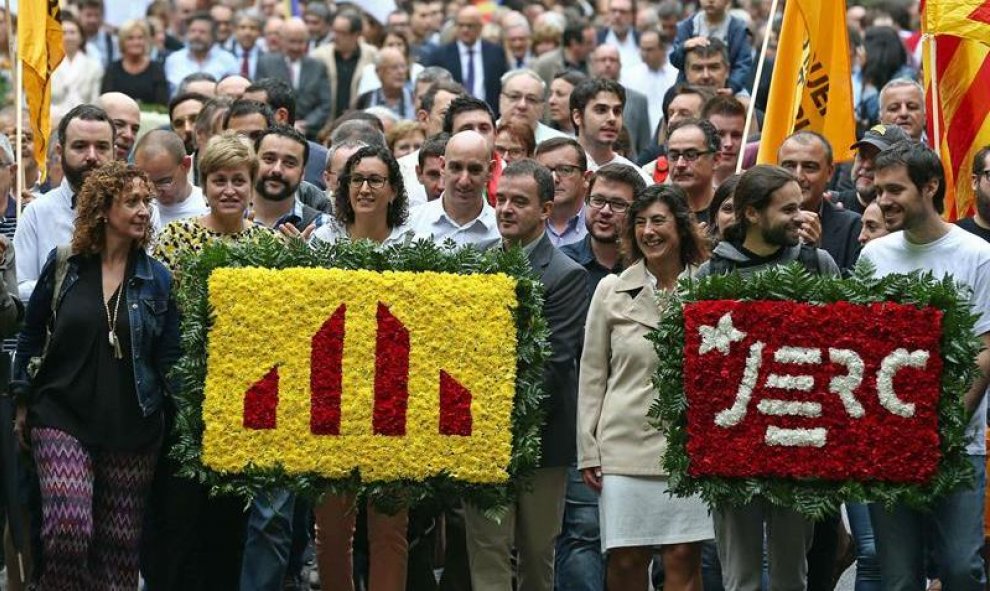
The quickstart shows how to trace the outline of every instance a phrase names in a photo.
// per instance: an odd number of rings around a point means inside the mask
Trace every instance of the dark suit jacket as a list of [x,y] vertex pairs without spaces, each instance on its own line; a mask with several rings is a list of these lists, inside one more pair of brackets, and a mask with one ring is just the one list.
[[576,458],[576,418],[578,367],[587,311],[590,302],[587,290],[587,271],[553,246],[545,233],[528,256],[531,266],[539,275],[544,288],[544,301],[543,310],[549,327],[551,355],[544,367],[544,383],[546,416],[542,432],[542,452],[541,467],[562,467],[572,465]]
[[320,144],[312,141],[308,141],[309,147],[309,155],[304,170],[304,180],[318,187],[321,191],[326,189],[323,173],[325,169],[328,152],[326,148]]
[[856,264],[861,248],[858,239],[861,229],[861,219],[859,215],[851,211],[839,208],[827,200],[823,200],[820,217],[822,229],[822,234],[820,248],[826,251],[830,254],[844,274],[848,272]]
[[[298,87],[295,91],[296,95],[296,116],[307,123],[307,137],[315,137],[326,122],[330,113],[330,99],[328,75],[324,63],[309,57],[302,57]],[[292,84],[291,76],[285,56],[280,53],[271,53],[260,56],[256,70],[256,78],[274,77]]]
[[631,145],[633,154],[629,159],[635,161],[640,153],[646,152],[654,142],[653,134],[649,123],[648,100],[645,95],[635,90],[626,88],[626,102],[623,113],[623,123],[630,135]]
[[[504,48],[481,40],[482,57],[485,85],[485,99],[497,116],[499,109],[499,97],[501,90],[501,78],[508,70]],[[463,84],[463,76],[457,42],[453,42],[436,48],[426,59],[423,63],[423,67],[434,66],[439,66],[449,71],[456,82]]]

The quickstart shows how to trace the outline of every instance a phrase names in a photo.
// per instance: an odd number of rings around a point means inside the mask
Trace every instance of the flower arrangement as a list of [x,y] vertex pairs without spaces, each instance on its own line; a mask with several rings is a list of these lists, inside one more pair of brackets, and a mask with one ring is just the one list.
[[364,491],[382,508],[438,497],[467,497],[483,508],[499,508],[512,499],[517,481],[538,463],[542,368],[547,349],[540,286],[522,252],[443,248],[426,242],[383,248],[373,244],[343,242],[314,249],[265,237],[254,243],[212,245],[183,259],[179,301],[183,314],[184,356],[176,368],[183,385],[177,394],[179,443],[172,450],[187,475],[206,481],[215,491],[250,496],[278,486],[311,496],[325,492]]
[[811,275],[799,265],[775,268],[745,279],[735,274],[682,282],[680,292],[666,297],[661,325],[650,336],[661,360],[653,382],[659,394],[649,414],[669,438],[663,462],[675,494],[699,494],[712,505],[744,504],[759,496],[817,518],[835,510],[843,501],[868,500],[922,507],[973,477],[965,456],[966,413],[961,400],[975,376],[976,341],[966,292],[951,281],[917,273],[876,279],[866,263],[846,279]]

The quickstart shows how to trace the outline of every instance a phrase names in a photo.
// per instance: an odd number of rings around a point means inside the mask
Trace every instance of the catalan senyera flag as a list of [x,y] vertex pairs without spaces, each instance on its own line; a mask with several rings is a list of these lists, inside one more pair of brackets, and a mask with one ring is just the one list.
[[929,33],[944,33],[985,43],[990,43],[990,0],[923,0],[922,4],[923,16],[923,29]]
[[30,122],[34,137],[35,158],[44,176],[50,128],[51,76],[64,57],[59,0],[20,0],[19,5],[18,34],[18,56],[23,62],[23,86],[29,110]]
[[855,121],[850,80],[851,74],[844,0],[789,0],[785,7],[783,21],[758,154],[758,163],[772,163],[776,161],[776,151],[787,136],[801,130],[815,131],[829,138],[837,161],[852,159],[850,147],[855,141]]
[[[986,43],[990,43],[990,1],[954,0],[950,3],[943,0],[927,0],[923,7],[923,23],[927,33],[923,52],[929,132],[932,144],[942,158],[946,175],[945,216],[949,221],[973,215],[973,198],[971,182],[971,167],[976,151],[990,143],[990,48]],[[982,43],[971,39],[982,34]],[[935,55],[933,60],[932,43]]]

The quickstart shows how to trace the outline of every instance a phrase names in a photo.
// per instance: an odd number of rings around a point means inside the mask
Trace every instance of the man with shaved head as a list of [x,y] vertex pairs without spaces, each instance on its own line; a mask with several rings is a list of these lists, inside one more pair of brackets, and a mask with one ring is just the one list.
[[152,130],[142,137],[135,149],[134,157],[136,166],[147,174],[155,188],[155,200],[164,225],[172,221],[207,214],[208,207],[201,189],[194,186],[189,179],[189,174],[192,164],[192,157],[186,154],[183,140],[176,133],[166,130]]
[[107,113],[115,129],[114,156],[116,160],[126,162],[134,145],[140,126],[140,109],[136,101],[121,92],[110,92],[102,95],[98,98],[97,104]]
[[307,56],[309,33],[305,22],[299,18],[292,18],[286,21],[282,29],[282,52],[265,54],[259,60],[256,79],[271,77],[285,81],[294,89],[296,98],[296,119],[293,127],[313,139],[326,122],[330,114],[330,85],[326,65],[321,61]]
[[440,198],[418,206],[410,216],[409,223],[418,238],[427,238],[439,243],[449,239],[462,246],[470,245],[484,250],[499,243],[500,236],[494,209],[486,200],[484,196],[494,163],[492,149],[487,139],[476,131],[470,130],[454,134],[448,142],[442,161],[445,189]]
[[217,96],[225,96],[234,99],[238,99],[242,97],[247,88],[251,85],[251,81],[244,77],[239,75],[229,75],[216,84],[216,92]]

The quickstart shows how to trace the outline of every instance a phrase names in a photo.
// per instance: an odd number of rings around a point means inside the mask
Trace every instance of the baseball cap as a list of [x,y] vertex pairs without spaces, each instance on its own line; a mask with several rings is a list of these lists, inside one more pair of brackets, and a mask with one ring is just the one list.
[[858,149],[867,144],[877,147],[881,151],[889,148],[896,143],[902,141],[909,141],[910,139],[901,127],[894,125],[877,124],[865,132],[863,138],[852,145],[851,149]]

